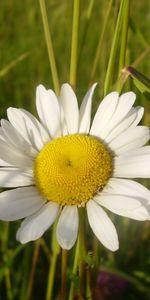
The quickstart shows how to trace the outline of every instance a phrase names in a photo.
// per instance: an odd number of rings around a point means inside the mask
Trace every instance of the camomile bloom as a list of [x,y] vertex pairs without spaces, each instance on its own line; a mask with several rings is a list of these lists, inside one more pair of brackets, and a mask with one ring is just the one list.
[[133,92],[124,93],[120,96],[116,91],[107,95],[100,104],[91,123],[92,98],[96,83],[92,86],[85,96],[79,109],[76,96],[69,84],[63,84],[58,98],[52,90],[47,90],[41,85],[37,87],[36,96],[36,107],[39,120],[26,110],[10,107],[7,112],[8,120],[1,119],[0,136],[0,186],[9,189],[0,193],[0,220],[10,221],[24,219],[17,233],[17,240],[24,243],[40,238],[49,227],[57,220],[56,235],[58,242],[62,248],[69,249],[73,246],[78,236],[79,220],[78,214],[81,207],[86,209],[89,225],[96,236],[103,245],[113,251],[118,250],[118,237],[115,227],[107,214],[107,210],[118,215],[141,221],[148,220],[150,213],[150,191],[132,178],[150,178],[150,145],[143,146],[149,141],[150,133],[148,127],[139,125],[143,115],[143,107],[133,107],[136,97]]

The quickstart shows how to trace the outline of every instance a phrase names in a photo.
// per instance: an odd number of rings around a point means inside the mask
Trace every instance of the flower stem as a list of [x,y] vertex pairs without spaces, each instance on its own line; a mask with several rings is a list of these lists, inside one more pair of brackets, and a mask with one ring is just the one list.
[[58,255],[60,251],[60,248],[57,242],[56,238],[55,234],[56,235],[55,231],[56,227],[56,221],[54,225],[53,224],[52,241],[52,254],[50,258],[50,262],[48,278],[47,288],[46,295],[46,300],[51,300],[53,299],[52,296],[54,281],[55,276],[56,266]]
[[78,57],[78,38],[79,24],[79,20],[80,4],[80,0],[74,0],[73,15],[72,35],[71,50],[70,70],[70,80],[69,80],[71,85],[75,88],[76,84],[77,69]]
[[[74,277],[77,273],[78,262],[79,254],[79,238],[78,238],[75,251],[74,262],[73,267],[72,274]],[[68,300],[73,300],[74,298],[74,279],[73,281],[72,279],[69,293],[69,297]]]
[[35,247],[33,257],[32,263],[31,270],[29,278],[27,293],[27,299],[30,299],[31,297],[34,281],[35,272],[38,259],[40,250],[40,246],[41,246],[40,240],[37,240],[35,243]]
[[31,257],[32,253],[32,249],[28,247],[26,247],[24,251],[24,258],[22,262],[22,266],[23,272],[22,282],[20,288],[20,292],[19,299],[26,300],[27,298],[27,290],[29,277],[30,269]]
[[67,263],[68,251],[64,249],[62,249],[62,263],[61,278],[61,300],[65,300],[66,298],[66,285],[67,269]]
[[85,222],[84,213],[85,213],[84,209],[80,208],[79,213],[79,299],[85,299],[85,289],[86,291],[85,284],[85,279],[86,275],[85,268],[85,252],[86,254],[85,247]]
[[55,253],[53,253],[51,260],[49,271],[48,278],[48,282],[46,296],[46,300],[50,300],[52,299],[52,295],[54,280],[56,266],[57,258],[57,254]]
[[43,25],[47,47],[49,59],[51,71],[52,72],[52,76],[54,87],[56,94],[59,94],[59,90],[60,86],[59,81],[56,64],[54,53],[52,40],[49,26],[48,21],[48,19],[46,9],[45,0],[39,0],[41,13],[42,17]]
[[13,298],[12,289],[10,277],[10,270],[11,269],[7,268],[5,270],[5,281],[7,294],[7,298],[8,300],[12,300]]
[[92,300],[92,296],[91,285],[91,273],[89,268],[87,268],[86,273],[86,299],[91,300]]

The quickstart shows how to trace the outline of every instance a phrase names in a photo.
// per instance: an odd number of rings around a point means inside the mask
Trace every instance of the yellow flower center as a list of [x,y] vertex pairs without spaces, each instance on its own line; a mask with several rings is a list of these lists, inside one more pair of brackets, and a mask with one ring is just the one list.
[[112,172],[112,158],[108,150],[104,144],[94,137],[78,134],[74,134],[58,138],[46,144],[39,153],[35,159],[34,172],[36,185],[42,195],[48,199],[63,205],[75,205],[84,206],[87,201],[92,198],[97,192],[103,188],[110,177]]

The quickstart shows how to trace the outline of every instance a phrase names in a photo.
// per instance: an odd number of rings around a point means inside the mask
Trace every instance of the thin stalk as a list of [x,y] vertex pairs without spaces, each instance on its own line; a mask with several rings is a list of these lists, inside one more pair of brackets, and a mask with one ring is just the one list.
[[[114,90],[118,91],[120,94],[125,84],[128,77],[129,77],[129,73],[126,68],[123,68],[120,73],[120,76],[119,76],[117,81],[114,86]],[[129,65],[130,65],[130,56],[129,49],[126,54],[126,64]],[[130,84],[130,81],[127,82]],[[128,89],[130,90],[129,86]]]
[[95,59],[94,60],[92,69],[91,73],[90,84],[90,86],[93,81],[93,79],[95,75],[96,70],[100,56],[101,50],[102,50],[102,46],[104,38],[104,35],[106,31],[106,26],[107,28],[108,21],[112,6],[113,0],[110,0],[108,6],[106,10],[106,14],[103,22],[102,29],[99,39],[98,45],[96,51]]
[[22,54],[15,59],[13,60],[3,68],[1,69],[0,70],[0,78],[5,76],[5,74],[6,76],[8,72],[15,67],[16,67],[17,64],[27,58],[30,54],[30,52],[26,52]]
[[18,299],[25,300],[27,299],[27,291],[28,281],[30,269],[31,258],[32,252],[31,253],[32,249],[29,247],[25,248],[24,251],[23,264],[22,268],[23,272],[22,277],[22,283],[20,289],[20,298]]
[[143,48],[147,48],[149,44],[148,42],[149,41],[145,39],[145,37],[141,31],[139,27],[134,21],[133,19],[130,19],[129,23],[130,25],[130,27],[133,33],[136,37],[136,41],[137,39],[139,44],[140,43]]
[[42,17],[43,26],[45,35],[45,38],[47,46],[48,53],[50,65],[54,87],[56,94],[60,94],[59,93],[60,86],[59,81],[56,64],[52,41],[50,29],[49,27],[47,14],[46,9],[45,0],[39,0],[41,13]]
[[52,296],[54,281],[55,273],[56,269],[57,257],[58,255],[55,253],[53,253],[51,258],[50,267],[49,265],[48,281],[47,289],[46,294],[46,300],[51,300],[53,299]]
[[13,299],[12,288],[10,277],[10,270],[11,269],[7,268],[5,270],[5,280],[6,288],[7,298],[8,300],[12,300]]
[[[79,238],[78,238],[76,246],[74,260],[72,274],[74,277],[77,273],[78,266],[79,252]],[[71,283],[70,287],[69,296],[68,300],[73,300],[74,298],[74,280],[72,280]]]
[[39,254],[41,243],[40,239],[39,241],[38,239],[35,243],[35,247],[33,257],[31,270],[29,278],[28,288],[27,295],[27,299],[30,299],[31,297],[33,287],[34,281],[35,272],[38,259],[39,255]]
[[68,251],[64,249],[62,249],[62,259],[61,263],[62,261],[61,276],[61,300],[65,300],[66,298],[67,291],[66,290],[66,285],[67,269],[67,263]]
[[10,274],[10,270],[8,266],[7,268],[8,258],[8,247],[9,231],[9,223],[5,223],[3,228],[2,235],[2,239],[1,248],[3,255],[4,265],[4,267],[6,263],[6,267],[4,269],[4,275],[3,273],[5,280],[6,290],[7,298],[8,300],[12,300],[13,298],[12,288],[11,283]]
[[92,12],[95,0],[89,0],[89,4],[87,10],[87,14],[86,12],[84,27],[83,31],[83,35],[80,48],[79,53],[78,63],[80,63],[82,51],[86,43],[85,42],[86,38],[89,25]]
[[70,77],[69,81],[71,85],[75,88],[76,86],[77,71],[78,55],[78,42],[79,24],[79,20],[80,4],[80,0],[74,0],[73,15],[72,35],[71,50],[70,68]]
[[104,86],[104,95],[106,95],[109,91],[112,84],[112,80],[114,71],[114,67],[115,63],[117,48],[118,48],[119,36],[121,28],[122,22],[123,17],[124,7],[126,0],[121,0],[121,2],[118,16],[117,20],[116,27],[113,40],[112,43],[108,65],[105,79]]
[[50,300],[54,299],[52,297],[54,282],[55,275],[56,269],[57,259],[60,251],[60,247],[57,242],[56,237],[56,228],[57,220],[53,226],[52,237],[51,242],[52,240],[52,253],[50,257],[49,271],[48,276],[47,288],[46,292],[46,296],[45,300]]
[[94,261],[96,269],[98,268],[99,264],[99,252],[98,254],[99,248],[99,242],[97,238],[95,237],[97,236],[94,236],[93,241],[93,249]]
[[85,256],[86,252],[85,247],[85,222],[84,213],[84,209],[80,208],[79,213],[79,250],[80,248],[79,253],[79,299],[85,299],[86,288],[85,287],[85,278],[86,274],[85,265]]
[[91,300],[92,300],[92,296],[91,285],[91,273],[89,268],[87,268],[86,273],[86,299]]
[[150,46],[146,48],[137,58],[131,65],[131,66],[135,68],[136,67],[140,64],[145,57],[150,54]]
[[89,290],[89,286],[90,288],[92,287],[93,292],[96,288],[96,282],[98,271],[100,267],[100,254],[101,250],[99,242],[96,236],[94,236],[93,239],[92,247],[93,255],[93,266],[90,266],[92,267],[88,269],[87,277],[88,275],[87,281],[89,285],[88,289],[90,294],[91,292],[91,296],[92,294],[91,290]]
[[128,0],[126,0],[124,7],[124,15],[122,28],[121,37],[120,53],[119,66],[118,75],[120,75],[120,72],[125,65],[126,53],[127,42],[128,32],[129,17],[130,5],[130,1]]
[[79,299],[81,300],[85,299],[85,278],[86,274],[85,269],[85,263],[82,259],[79,264]]
[[92,12],[95,0],[90,0],[89,3],[89,5],[87,11],[87,16],[86,19],[87,17],[87,22],[89,22]]

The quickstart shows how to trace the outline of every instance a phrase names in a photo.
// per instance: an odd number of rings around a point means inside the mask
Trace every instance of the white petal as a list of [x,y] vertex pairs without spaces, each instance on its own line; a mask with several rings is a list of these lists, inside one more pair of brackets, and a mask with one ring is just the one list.
[[60,117],[60,110],[58,100],[55,94],[52,90],[46,90],[43,85],[39,85],[37,88],[36,93],[36,104],[37,110],[41,123],[47,128],[49,132],[51,137],[54,138],[61,136]]
[[113,213],[115,209],[122,210],[122,211],[127,210],[132,210],[137,208],[142,205],[141,204],[137,199],[131,198],[123,195],[113,194],[106,194],[102,193],[104,194],[96,195],[94,198],[95,201],[99,204],[109,209],[110,210],[112,209]]
[[91,135],[97,136],[101,138],[101,133],[102,129],[106,126],[114,113],[117,105],[119,96],[117,92],[112,92],[105,97],[100,104],[93,120],[93,121],[90,132]]
[[117,177],[134,178],[149,178],[150,176],[150,146],[145,146],[145,147],[126,152],[126,154],[124,155],[120,155],[119,157],[115,157],[114,160],[114,172],[113,177]]
[[0,218],[1,220],[10,221],[17,220],[23,218],[32,214],[39,210],[42,205],[43,205],[45,201],[43,200],[41,196],[38,192],[35,187],[24,187],[20,188],[7,191],[0,193]]
[[[26,119],[26,124],[28,124],[28,133],[30,130],[30,139],[34,146],[39,150],[41,149],[40,146],[40,142],[42,147],[44,146],[42,145],[48,142],[49,142],[49,136],[48,132],[44,127],[31,113],[24,109],[20,109],[23,118]],[[36,142],[35,138],[38,137],[38,139]],[[33,136],[34,138],[34,143],[33,140]],[[35,136],[33,134],[34,132]],[[39,139],[39,144],[38,142]]]
[[135,219],[140,220],[144,220],[149,218],[150,214],[150,191],[145,187],[139,183],[138,183],[134,181],[125,179],[111,178],[106,186],[103,191],[104,193],[117,194],[125,195],[130,197],[134,197],[136,199],[140,200],[140,201],[143,206],[135,211],[133,212],[134,218]]
[[[19,149],[21,152],[22,153],[26,154],[29,156],[33,156],[34,158],[37,154],[37,151],[32,147],[31,143],[28,143],[19,133],[12,125],[11,123],[6,120],[1,120],[2,130],[3,130],[4,138],[5,142],[12,147],[15,148]],[[17,144],[17,148],[16,146]]]
[[23,109],[18,109],[12,108],[10,107],[7,111],[9,121],[23,137],[27,142],[31,143],[31,144],[35,149],[39,151],[43,147],[44,143],[48,142],[49,141],[49,137],[48,134],[44,128],[36,118],[31,114],[27,111]]
[[[129,218],[140,221],[150,220],[150,206],[145,206],[147,207],[142,206],[141,207],[140,206],[138,210],[138,208],[134,211],[129,212],[128,210],[128,214],[126,216]],[[147,218],[146,215],[146,214],[148,214]]]
[[33,241],[41,237],[48,228],[52,225],[56,218],[58,212],[59,206],[58,204],[51,202],[49,202],[43,206],[38,212],[31,216],[27,218],[22,222],[20,227],[18,231],[16,236],[17,240],[21,242],[22,244],[26,243],[30,241]]
[[107,248],[113,251],[116,251],[119,247],[119,245],[117,233],[115,227],[110,219],[103,209],[95,202],[93,200],[89,200],[87,204],[87,211],[89,223],[94,233],[102,244]]
[[61,88],[60,95],[60,99],[64,112],[65,119],[66,121],[67,127],[69,134],[77,133],[78,132],[79,122],[79,113],[78,104],[76,96],[74,92],[69,84],[63,84]]
[[60,113],[61,127],[62,136],[68,135],[70,133],[68,131],[66,122],[64,113],[62,105],[60,96],[58,96],[59,105],[60,109]]
[[7,166],[11,166],[13,165],[9,163],[0,158],[0,168],[2,166],[3,167]]
[[[1,141],[6,143],[6,137],[2,128],[1,126],[0,128],[0,143],[1,145]],[[0,159],[0,167],[3,166],[3,167],[6,166],[11,166],[13,165],[7,162],[1,158]]]
[[149,210],[147,205],[146,207],[146,201],[142,201],[145,200],[139,197],[134,198],[131,196],[126,196],[122,194],[123,195],[118,195],[118,193],[114,194],[104,193],[101,195],[97,195],[94,199],[97,203],[108,209],[112,212],[121,216],[123,216],[131,218],[136,219],[137,215],[137,211],[138,213],[138,219],[136,220],[147,220],[147,219],[149,215]]
[[144,108],[139,106],[138,106],[134,109],[137,109],[137,116],[135,120],[132,124],[131,126],[135,126],[138,125],[142,118],[144,113]]
[[32,185],[34,184],[34,180],[33,176],[31,172],[24,172],[16,168],[2,167],[4,168],[0,168],[0,186],[3,187],[12,187],[27,186]]
[[130,127],[132,126],[133,128],[133,123],[134,125],[136,118],[137,120],[138,110],[140,109],[135,108],[131,108],[130,112],[129,112],[127,117],[126,117],[111,131],[105,139],[105,140],[108,144],[110,142],[120,134],[126,130]]
[[130,150],[123,154],[122,156],[126,157],[135,156],[140,156],[138,155],[142,156],[147,155],[149,156],[150,152],[150,146],[146,146],[136,149]]
[[103,191],[105,193],[117,194],[116,193],[123,195],[132,196],[136,198],[137,197],[145,199],[146,201],[150,203],[150,191],[145,187],[141,184],[132,180],[115,178],[111,178],[106,186]]
[[82,102],[79,113],[79,133],[88,133],[89,131],[91,119],[91,113],[92,103],[92,99],[95,88],[97,84],[95,84],[97,83],[93,84],[89,91],[86,94]]
[[16,148],[12,148],[7,144],[3,141],[1,141],[0,144],[0,156],[2,160],[7,162],[8,164],[13,165],[16,167],[25,168],[27,168],[32,169],[33,165],[33,159],[26,155],[22,153]]
[[72,248],[77,238],[78,228],[78,224],[79,222],[78,217],[78,213],[77,206],[65,206],[62,211],[59,219],[56,231],[56,234],[58,242],[63,249],[68,249],[68,250]]
[[144,126],[135,126],[137,127],[133,127],[129,128],[121,134],[111,142],[109,143],[109,147],[114,151],[116,155],[119,155],[127,151],[134,149],[139,148],[145,144],[149,139],[149,132],[150,134],[148,127]]
[[[0,127],[0,141],[3,140],[1,141],[5,141],[5,137],[6,138],[4,133],[2,127]],[[2,120],[1,121],[2,123]]]
[[132,92],[128,92],[123,94],[119,97],[118,105],[114,114],[112,118],[111,123],[113,126],[117,126],[115,125],[117,124],[126,116],[127,116],[135,101],[136,97],[136,95]]
[[127,92],[129,93],[122,94],[119,98],[118,104],[115,111],[114,112],[111,119],[110,120],[108,124],[107,122],[107,126],[104,127],[99,137],[102,139],[106,139],[106,138],[111,131],[128,115],[135,101],[136,97],[136,95],[132,92]]

